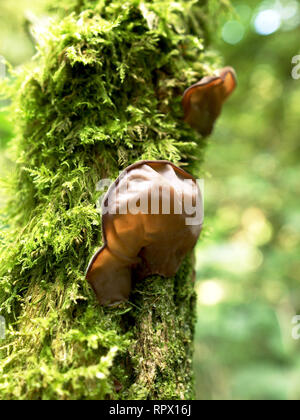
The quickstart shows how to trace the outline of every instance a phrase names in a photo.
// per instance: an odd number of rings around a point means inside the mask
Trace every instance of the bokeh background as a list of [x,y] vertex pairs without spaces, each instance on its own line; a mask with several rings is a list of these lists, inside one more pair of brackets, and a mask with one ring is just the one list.
[[[214,34],[213,45],[224,57],[224,64],[234,66],[238,74],[239,88],[226,105],[210,142],[206,158],[205,171],[206,229],[197,248],[197,269],[198,315],[194,361],[198,399],[300,399],[300,341],[292,338],[292,318],[300,313],[300,290],[299,286],[300,266],[300,216],[299,207],[300,185],[300,80],[292,79],[292,58],[300,53],[300,3],[295,0],[250,0],[234,1],[232,15],[223,22],[220,31]],[[29,29],[37,17],[43,16],[43,1],[25,0],[0,0],[0,55],[16,67],[30,59],[35,52]],[[5,151],[13,130],[0,104],[0,176],[10,168]],[[0,190],[0,213],[6,195]]]

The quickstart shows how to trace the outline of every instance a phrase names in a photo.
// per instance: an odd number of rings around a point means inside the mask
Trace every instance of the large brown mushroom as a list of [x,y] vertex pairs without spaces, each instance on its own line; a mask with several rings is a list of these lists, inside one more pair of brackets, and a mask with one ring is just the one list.
[[226,67],[219,71],[219,76],[207,76],[203,78],[197,83],[188,88],[184,93],[182,103],[184,111],[184,120],[193,128],[198,131],[201,135],[206,136],[210,135],[213,129],[216,120],[219,116],[221,112],[223,104],[234,90],[237,84],[235,70],[230,67]]
[[201,232],[203,217],[203,205],[200,190],[195,179],[182,169],[167,161],[142,161],[128,167],[118,178],[109,189],[102,203],[102,225],[104,245],[93,257],[88,267],[86,276],[97,296],[99,303],[103,305],[109,305],[118,303],[128,299],[132,286],[132,272],[133,268],[137,279],[142,279],[153,274],[170,277],[176,273],[187,253],[193,249]]

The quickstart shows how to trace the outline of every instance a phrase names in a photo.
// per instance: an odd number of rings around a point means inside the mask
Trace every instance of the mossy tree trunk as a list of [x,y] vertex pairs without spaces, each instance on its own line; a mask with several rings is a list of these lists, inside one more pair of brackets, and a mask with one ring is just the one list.
[[10,181],[10,198],[1,235],[0,306],[8,326],[6,340],[0,342],[0,399],[188,399],[194,396],[192,366],[195,302],[192,255],[187,258],[175,278],[167,279],[155,276],[135,285],[130,301],[114,308],[101,308],[83,276],[89,259],[101,243],[101,218],[96,209],[97,194],[96,185],[101,178],[116,178],[120,170],[140,159],[168,159],[199,177],[205,142],[182,122],[181,96],[183,90],[216,66],[218,59],[206,54],[207,29],[206,24],[222,2],[216,1],[181,1],[157,0],[141,2],[137,0],[79,1],[75,7],[65,5],[64,17],[53,22],[39,40],[39,54],[32,63],[17,74],[9,89],[12,100],[11,110],[17,133],[11,148],[12,159],[16,161],[15,176]]

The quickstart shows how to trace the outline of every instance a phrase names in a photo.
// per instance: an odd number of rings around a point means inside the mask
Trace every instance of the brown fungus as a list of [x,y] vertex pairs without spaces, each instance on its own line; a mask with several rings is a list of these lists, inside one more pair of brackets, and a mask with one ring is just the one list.
[[219,76],[207,76],[203,78],[197,83],[193,85],[184,92],[182,103],[184,111],[184,121],[204,136],[210,135],[213,129],[216,120],[219,116],[221,112],[223,104],[225,101],[235,89],[237,83],[234,69],[230,67],[226,67],[219,71]]
[[167,161],[142,161],[128,167],[110,187],[102,202],[102,229],[104,245],[93,257],[88,267],[86,276],[97,296],[99,303],[103,305],[109,305],[118,303],[128,299],[132,286],[132,271],[136,280],[140,280],[150,275],[156,274],[166,277],[171,277],[177,272],[186,254],[193,249],[201,232],[203,216],[203,205],[200,190],[195,179],[182,169]]

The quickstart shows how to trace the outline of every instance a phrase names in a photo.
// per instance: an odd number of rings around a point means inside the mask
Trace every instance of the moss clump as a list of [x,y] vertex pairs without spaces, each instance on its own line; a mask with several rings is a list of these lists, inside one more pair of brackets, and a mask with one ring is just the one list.
[[95,206],[97,200],[96,183],[102,178],[116,178],[121,169],[140,159],[167,159],[186,167],[197,176],[206,143],[182,122],[181,97],[183,90],[219,63],[205,54],[206,24],[212,4],[217,8],[218,1],[181,1],[157,0],[141,2],[136,0],[84,1],[65,3],[64,17],[54,20],[39,41],[38,54],[34,61],[17,74],[9,89],[12,100],[11,112],[17,132],[11,148],[12,159],[16,161],[15,174],[9,185],[10,198],[1,233],[0,300],[1,315],[5,316],[8,325],[7,338],[0,343],[0,399],[90,399],[161,398],[176,399],[193,398],[193,388],[191,367],[194,312],[194,298],[191,260],[187,259],[174,279],[151,278],[136,285],[131,301],[116,308],[99,308],[84,278],[84,271],[91,256],[101,242],[101,221]]

